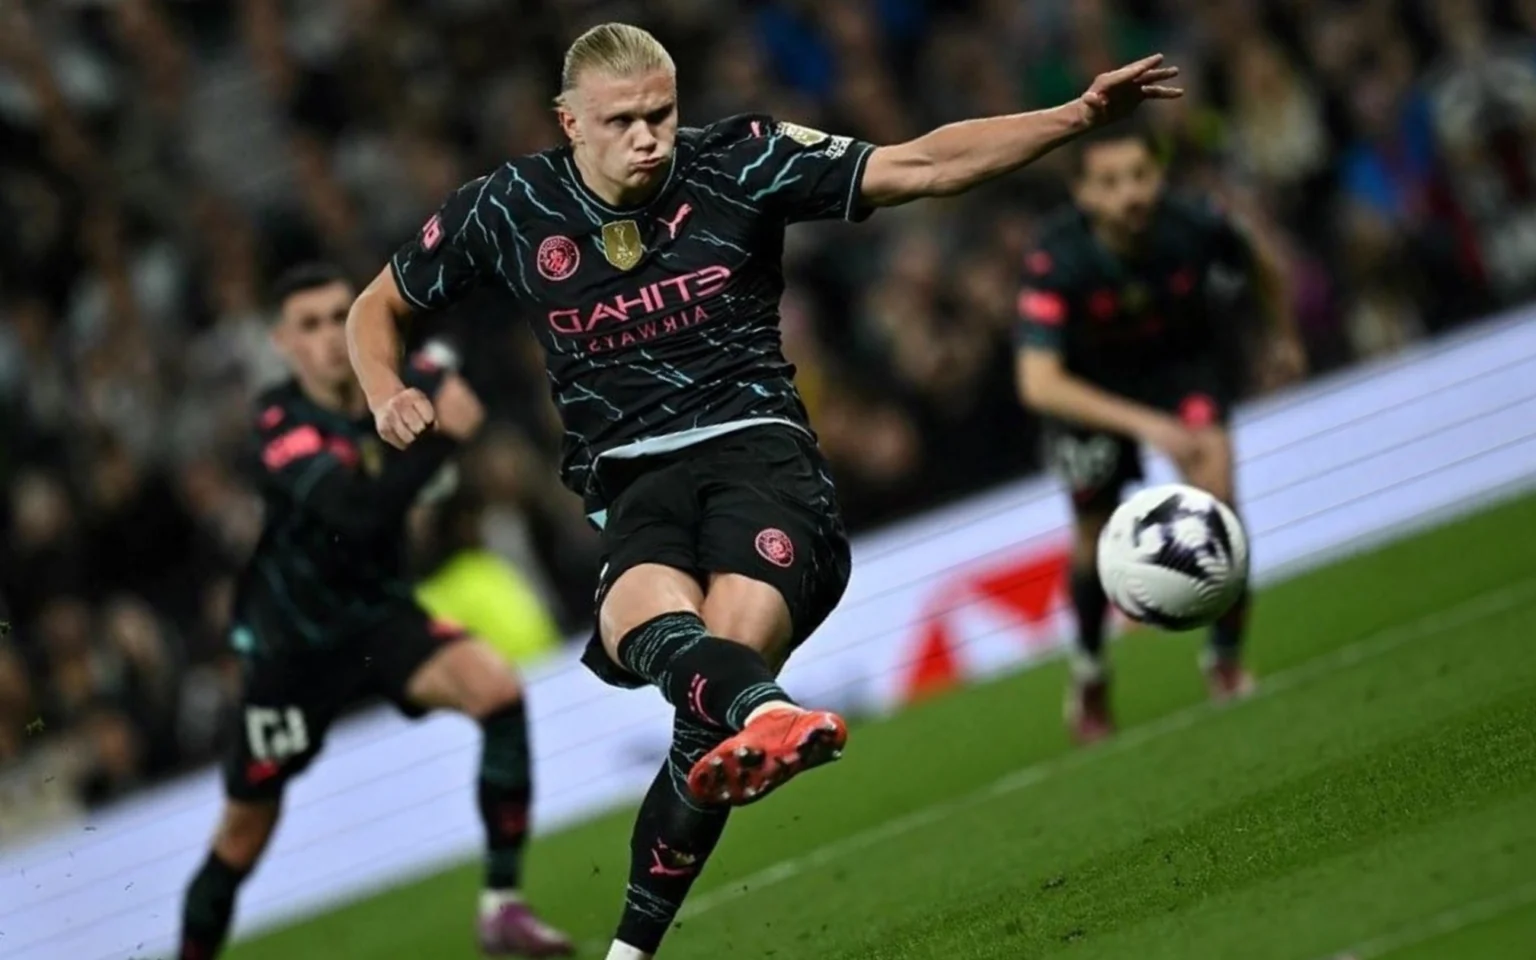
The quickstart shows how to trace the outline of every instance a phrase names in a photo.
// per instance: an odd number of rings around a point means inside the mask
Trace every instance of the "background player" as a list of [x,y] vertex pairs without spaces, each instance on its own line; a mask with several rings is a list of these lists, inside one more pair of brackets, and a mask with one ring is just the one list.
[[[1142,477],[1138,443],[1147,443],[1168,455],[1188,482],[1234,503],[1233,452],[1225,421],[1239,386],[1244,299],[1235,296],[1238,280],[1249,280],[1265,324],[1267,376],[1274,383],[1301,375],[1304,360],[1278,272],[1229,221],[1208,206],[1168,196],[1154,144],[1146,131],[1132,124],[1097,132],[1074,145],[1073,204],[1042,229],[1039,245],[1026,259],[1026,281],[1020,296],[1018,383],[1024,403],[1053,420],[1047,434],[1051,461],[1071,489],[1076,529],[1070,587],[1079,629],[1073,683],[1067,698],[1068,721],[1080,741],[1098,740],[1113,730],[1103,643],[1107,602],[1095,567],[1096,541],[1127,484]],[[1252,684],[1240,661],[1247,596],[1213,629],[1204,664],[1214,697],[1244,693]]]
[[266,509],[264,532],[242,578],[231,636],[243,667],[242,717],[225,761],[226,806],[207,859],[191,883],[185,899],[181,960],[209,960],[219,952],[231,922],[237,890],[259,860],[277,824],[284,788],[320,752],[327,728],[340,709],[361,693],[383,694],[412,718],[436,707],[456,710],[476,719],[485,734],[478,781],[479,805],[487,833],[486,877],[479,918],[480,945],[489,953],[539,957],[570,955],[568,939],[541,923],[517,895],[530,792],[528,737],[522,692],[515,674],[488,646],[429,616],[416,604],[403,574],[405,514],[420,491],[461,442],[474,435],[484,415],[477,399],[461,378],[418,359],[405,374],[411,385],[434,398],[437,429],[403,454],[379,443],[347,358],[344,324],[355,291],[341,273],[323,265],[306,265],[286,274],[277,285],[277,316],[271,339],[294,373],[291,381],[264,394],[259,403],[257,480]]
[[641,806],[633,838],[630,883],[611,960],[633,960],[653,954],[724,828],[728,806],[756,801],[803,770],[837,758],[847,733],[841,717],[797,707],[774,679],[784,660],[824,619],[841,597],[849,572],[849,553],[834,490],[779,345],[778,318],[785,225],[813,219],[863,219],[877,206],[957,193],[1023,165],[1079,133],[1130,112],[1144,99],[1177,96],[1161,83],[1176,74],[1153,58],[1104,76],[1082,98],[1053,110],[953,124],[906,144],[882,148],[757,115],[734,117],[700,129],[678,130],[675,65],[657,40],[637,28],[609,23],[576,40],[566,58],[558,116],[571,145],[509,162],[458,190],[358,299],[349,322],[354,363],[383,439],[410,448],[442,414],[396,373],[400,326],[413,311],[439,309],[482,280],[508,288],[519,298],[545,350],[548,372],[567,433],[564,478],[604,531],[606,559],[598,590],[598,627],[585,661],[607,683],[657,686],[676,709],[672,751]]

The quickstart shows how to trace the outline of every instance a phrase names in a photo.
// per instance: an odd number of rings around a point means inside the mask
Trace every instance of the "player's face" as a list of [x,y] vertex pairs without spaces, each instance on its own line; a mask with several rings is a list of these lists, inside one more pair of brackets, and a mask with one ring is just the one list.
[[583,161],[584,172],[598,175],[605,184],[588,184],[605,194],[604,186],[625,197],[643,195],[665,177],[674,146],[677,126],[677,101],[675,77],[667,71],[655,71],[631,77],[619,77],[597,71],[583,72],[559,113],[563,129]]
[[1141,233],[1149,224],[1163,187],[1162,169],[1148,147],[1137,138],[1095,144],[1087,149],[1074,191],[1078,204],[1101,226],[1119,234],[1134,235]]
[[279,318],[272,332],[273,343],[300,380],[328,388],[336,388],[348,383],[353,375],[349,359],[345,334],[345,322],[354,296],[349,284],[337,282],[291,294],[281,306]]

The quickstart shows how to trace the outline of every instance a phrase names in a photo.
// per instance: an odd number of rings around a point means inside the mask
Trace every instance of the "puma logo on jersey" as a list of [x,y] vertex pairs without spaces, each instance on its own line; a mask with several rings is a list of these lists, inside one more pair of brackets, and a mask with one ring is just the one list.
[[662,223],[667,226],[669,233],[669,239],[675,240],[682,223],[692,212],[692,208],[690,204],[685,202],[678,209],[671,220],[662,219]]

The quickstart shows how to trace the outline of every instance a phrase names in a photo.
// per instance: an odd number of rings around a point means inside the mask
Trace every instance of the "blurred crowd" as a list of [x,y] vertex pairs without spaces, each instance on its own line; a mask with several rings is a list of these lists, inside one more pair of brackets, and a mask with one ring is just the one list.
[[[656,0],[630,3],[565,0],[38,0],[0,4],[0,594],[9,600],[9,637],[0,638],[0,838],[51,812],[99,802],[212,756],[236,678],[223,644],[235,571],[259,531],[259,508],[236,468],[254,391],[282,374],[266,344],[264,286],[280,269],[321,256],[367,280],[452,188],[512,155],[558,142],[550,106],[564,46],[591,23],[618,18],[648,26],[675,52],[686,124],[752,109],[889,144],[952,120],[1056,104],[1078,95],[1098,72],[1158,49],[1185,70],[1186,100],[1151,112],[1180,188],[1214,193],[1284,260],[1313,371],[1331,370],[1525,299],[1536,285],[1536,0]],[[797,227],[787,250],[783,336],[856,528],[1035,468],[1035,428],[1014,403],[1008,346],[1019,265],[1042,213],[1064,198],[1060,158],[966,196],[883,212],[866,225]],[[470,545],[513,563],[566,631],[587,619],[597,542],[552,471],[559,434],[533,342],[518,320],[472,303],[436,325],[487,402],[493,425],[469,455],[459,495],[417,518],[423,572]]]

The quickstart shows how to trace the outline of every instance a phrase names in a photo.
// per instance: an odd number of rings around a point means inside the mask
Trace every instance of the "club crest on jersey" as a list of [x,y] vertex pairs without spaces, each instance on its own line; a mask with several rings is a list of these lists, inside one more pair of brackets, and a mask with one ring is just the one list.
[[644,247],[636,220],[623,220],[604,224],[602,228],[602,237],[605,256],[609,263],[621,271],[628,271],[638,264],[644,254]]
[[808,147],[813,146],[827,139],[829,135],[823,131],[786,121],[780,121],[777,126],[777,132],[802,145]]
[[536,260],[539,274],[547,280],[555,282],[566,280],[574,274],[579,266],[579,248],[569,237],[554,235],[545,239],[538,248]]

